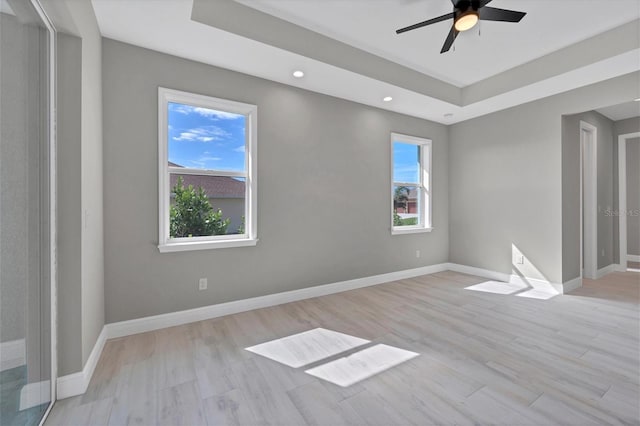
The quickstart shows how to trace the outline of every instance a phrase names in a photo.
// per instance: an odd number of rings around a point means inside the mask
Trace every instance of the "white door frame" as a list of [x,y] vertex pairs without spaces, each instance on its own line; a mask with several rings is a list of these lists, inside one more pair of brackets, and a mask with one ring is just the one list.
[[597,127],[580,120],[580,230],[580,265],[581,277],[597,279],[597,180]]
[[43,425],[52,409],[57,397],[57,388],[56,384],[58,375],[57,342],[57,213],[57,145],[56,130],[57,82],[56,73],[57,59],[56,42],[57,34],[55,26],[43,7],[39,0],[29,0],[40,17],[48,33],[48,57],[47,61],[48,73],[48,136],[49,158],[49,221],[50,232],[49,236],[50,274],[50,313],[51,327],[50,331],[51,351],[50,358],[51,366],[50,389],[50,402],[39,424]]
[[640,137],[640,132],[621,134],[618,138],[618,180],[619,198],[618,208],[619,230],[619,268],[626,271],[628,262],[627,255],[627,216],[626,212],[627,208],[626,173],[626,140]]

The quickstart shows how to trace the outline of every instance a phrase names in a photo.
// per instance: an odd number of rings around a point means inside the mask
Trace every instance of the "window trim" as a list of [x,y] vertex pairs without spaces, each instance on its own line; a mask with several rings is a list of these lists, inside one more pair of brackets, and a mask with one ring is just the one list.
[[[159,241],[158,248],[161,253],[168,252],[251,246],[257,245],[257,106],[193,93],[158,87],[158,187]],[[246,177],[245,216],[245,235],[212,236],[183,238],[170,238],[169,234],[170,184],[170,177],[168,161],[168,103],[177,103],[229,112],[246,116],[245,145]],[[191,174],[196,174],[188,169],[180,172]],[[229,175],[237,176],[238,172],[228,172]],[[215,171],[216,176],[225,174]],[[204,175],[209,173],[203,169]]]
[[[390,191],[390,227],[392,235],[397,235],[430,232],[433,230],[432,223],[432,198],[433,194],[432,183],[432,160],[433,156],[432,141],[429,139],[392,132],[390,136],[390,180],[391,184]],[[404,183],[394,181],[394,142],[410,144],[416,145],[420,147],[420,194],[422,202],[420,205],[420,225],[406,226],[398,227],[393,224],[394,198],[394,187],[398,184]],[[428,161],[425,161],[425,149],[429,151]],[[406,185],[417,186],[414,182]]]

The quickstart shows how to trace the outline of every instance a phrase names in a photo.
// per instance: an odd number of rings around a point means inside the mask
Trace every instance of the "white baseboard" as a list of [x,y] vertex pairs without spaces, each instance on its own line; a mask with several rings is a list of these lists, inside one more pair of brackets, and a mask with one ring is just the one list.
[[[57,383],[57,394],[60,399],[82,394],[86,390],[106,340],[224,316],[256,309],[264,308],[291,302],[337,293],[380,284],[449,270],[506,282],[524,282],[522,277],[489,270],[451,263],[443,263],[434,265],[372,276],[257,297],[164,314],[107,324],[104,327],[85,366],[83,371],[58,378]],[[555,284],[540,280],[526,278],[527,283],[539,288],[552,287],[561,293],[563,288],[563,284]],[[573,280],[566,283],[572,289],[577,288]]]
[[555,283],[545,280],[535,278],[527,277],[523,277],[519,275],[511,274],[509,281],[511,283],[525,285],[532,287],[534,289],[555,292],[559,294],[564,294],[563,284],[559,283]]
[[453,263],[448,263],[448,269],[456,272],[479,276],[493,280],[529,286],[539,290],[548,291],[554,291],[560,294],[564,294],[582,286],[582,279],[578,278],[562,283],[555,283],[544,280],[499,272],[470,266]]
[[611,264],[607,266],[597,270],[595,279],[599,279],[610,273],[618,271],[618,264]]
[[511,276],[508,274],[470,266],[453,263],[448,263],[447,265],[449,270],[456,272],[479,276],[485,278],[491,279],[496,281],[509,282]]
[[51,383],[49,379],[45,381],[29,383],[21,388],[20,395],[20,402],[19,409],[20,411],[46,403],[51,402]]
[[578,288],[582,287],[582,277],[578,277],[571,280],[567,281],[562,284],[563,288],[563,294],[565,294],[570,292]]
[[62,399],[82,394],[86,391],[103,349],[105,343],[107,339],[106,325],[102,330],[86,362],[82,371],[65,376],[59,377],[56,382],[56,387],[57,399]]
[[13,368],[27,364],[26,363],[26,346],[25,339],[19,339],[15,340],[0,343],[0,371],[4,371]]
[[627,254],[627,260],[630,261],[636,262],[640,262],[640,255],[635,255]]
[[105,325],[82,371],[57,378],[57,398],[62,399],[83,394],[86,390],[107,339],[121,337],[218,317],[281,304],[365,287],[408,278],[440,272],[447,270],[447,264],[439,264],[429,266],[383,274],[313,287],[230,302],[187,310],[130,320]]
[[387,282],[440,272],[447,270],[447,264],[437,264],[431,266],[416,268],[334,283],[246,299],[164,314],[108,324],[104,327],[107,329],[107,338],[113,338],[131,335],[155,330],[228,315],[282,304],[325,295],[376,285]]

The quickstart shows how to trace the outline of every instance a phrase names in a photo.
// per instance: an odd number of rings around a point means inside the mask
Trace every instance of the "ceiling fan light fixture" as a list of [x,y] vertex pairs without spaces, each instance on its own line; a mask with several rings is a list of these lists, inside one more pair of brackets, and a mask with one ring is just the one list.
[[457,17],[455,21],[454,26],[457,31],[461,32],[469,30],[474,27],[477,23],[479,19],[479,15],[477,11],[473,10],[468,10]]

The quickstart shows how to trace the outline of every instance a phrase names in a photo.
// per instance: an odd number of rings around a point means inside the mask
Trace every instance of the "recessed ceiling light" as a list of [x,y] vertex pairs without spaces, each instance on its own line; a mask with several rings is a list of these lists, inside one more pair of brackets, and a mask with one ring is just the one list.
[[296,78],[301,78],[305,76],[304,72],[300,70],[297,70],[293,72],[293,76]]
[[389,102],[393,100],[393,98],[391,96],[387,96],[383,98],[384,103],[385,102]]
[[444,116],[446,118],[448,118],[453,117],[453,113],[445,113]]

